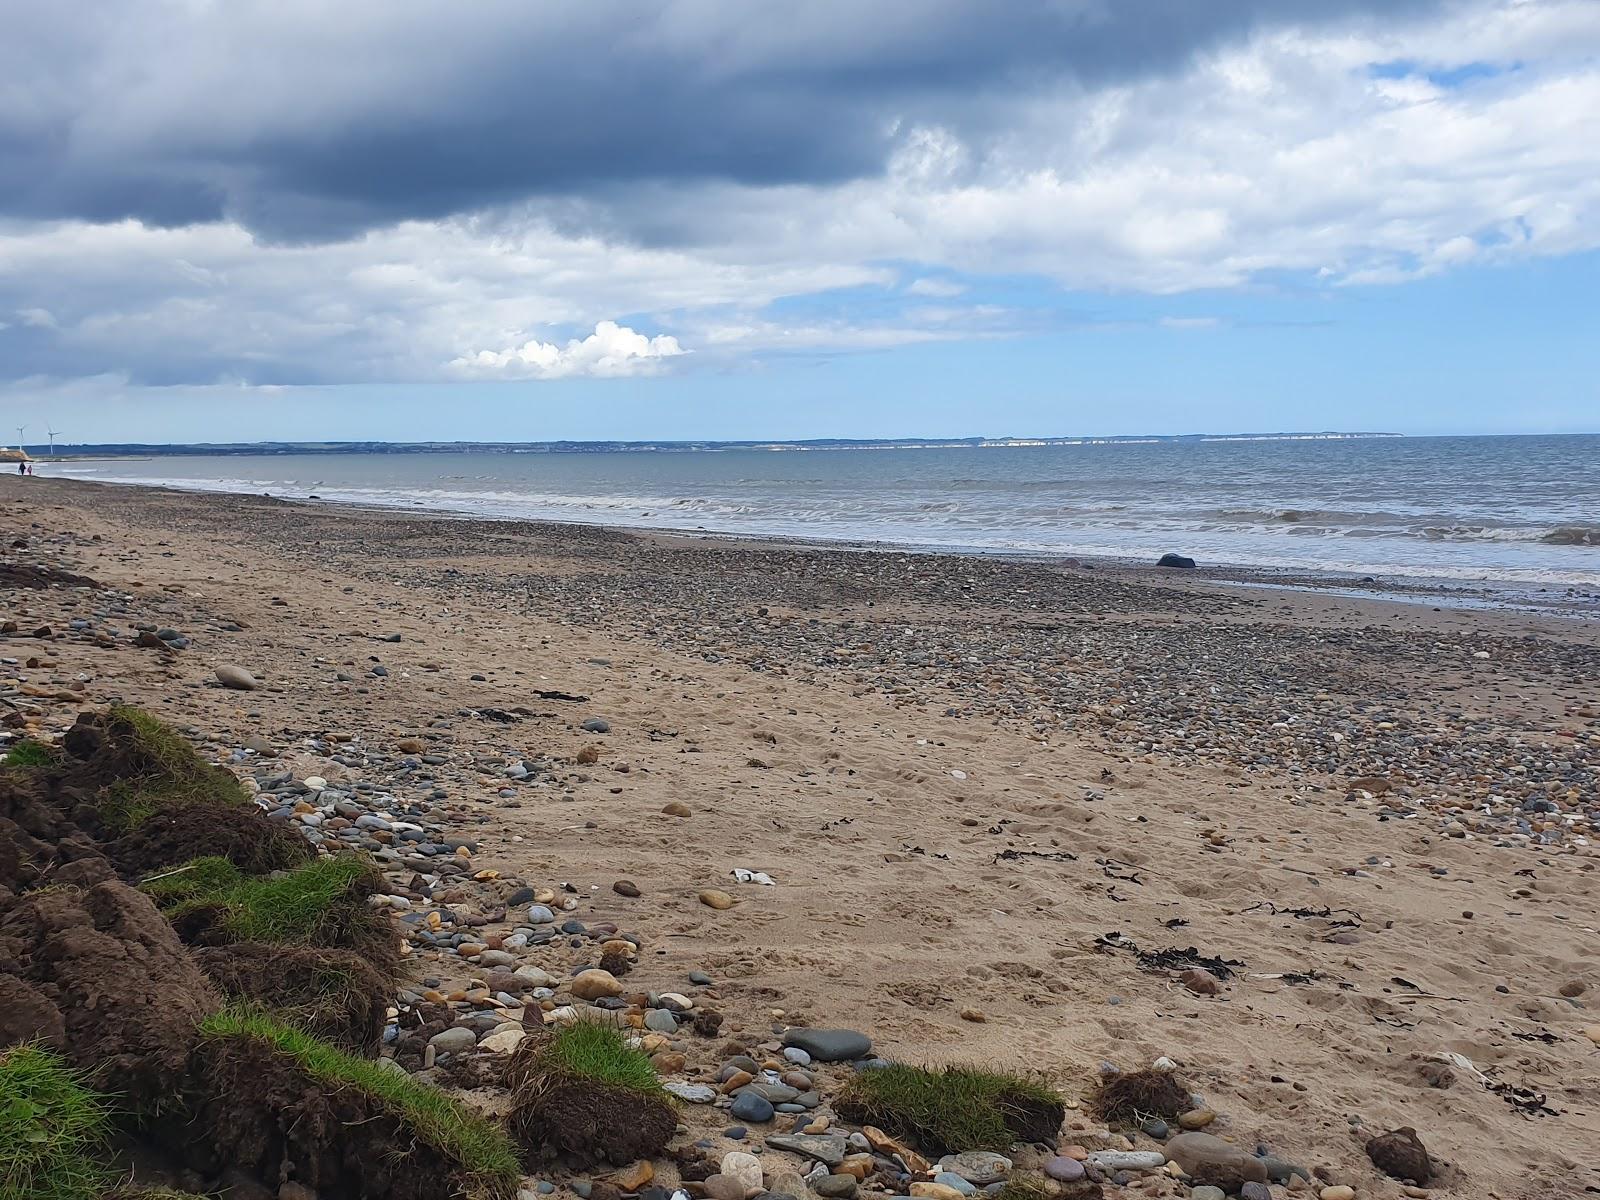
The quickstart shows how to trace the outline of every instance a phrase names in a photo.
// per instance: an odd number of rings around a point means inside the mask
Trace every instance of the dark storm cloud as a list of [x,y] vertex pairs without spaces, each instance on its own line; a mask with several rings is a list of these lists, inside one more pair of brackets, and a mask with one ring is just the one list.
[[126,0],[71,4],[0,0],[0,215],[27,218],[139,219],[159,226],[232,218],[269,237],[320,240],[405,218],[432,218],[524,199],[615,195],[644,183],[826,184],[879,172],[896,123],[933,122],[980,135],[1020,97],[1075,81],[1088,87],[1174,70],[1199,51],[1264,25],[1318,23],[1365,13],[1385,17],[1437,5],[1437,0],[1017,0],[999,4],[929,0],[757,3],[487,0],[458,4],[355,0],[334,4]]

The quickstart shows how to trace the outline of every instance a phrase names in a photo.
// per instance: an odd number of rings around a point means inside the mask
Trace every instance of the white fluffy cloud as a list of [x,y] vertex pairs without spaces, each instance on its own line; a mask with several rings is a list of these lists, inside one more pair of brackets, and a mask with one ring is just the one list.
[[453,360],[452,366],[463,375],[478,378],[551,379],[573,376],[613,377],[653,373],[667,360],[687,353],[671,335],[649,337],[611,321],[600,321],[588,338],[570,340],[563,346],[531,339],[519,346],[500,351],[485,350]]

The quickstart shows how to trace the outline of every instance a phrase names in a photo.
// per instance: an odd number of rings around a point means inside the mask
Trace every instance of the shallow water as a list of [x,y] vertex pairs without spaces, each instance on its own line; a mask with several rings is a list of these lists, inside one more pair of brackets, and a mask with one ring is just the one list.
[[89,479],[301,497],[392,507],[639,527],[877,542],[982,551],[1151,559],[1172,550],[1209,564],[1443,580],[1600,587],[1600,435],[1134,443],[1038,447],[778,451],[188,456],[43,464],[42,473]]

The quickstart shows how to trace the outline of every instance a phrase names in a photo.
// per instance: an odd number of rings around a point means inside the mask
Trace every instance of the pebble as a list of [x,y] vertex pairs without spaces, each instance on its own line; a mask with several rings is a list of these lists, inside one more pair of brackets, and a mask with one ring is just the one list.
[[1089,1165],[1104,1172],[1127,1171],[1146,1171],[1157,1170],[1167,1162],[1166,1154],[1156,1151],[1133,1151],[1101,1150],[1090,1153],[1087,1161]]
[[620,996],[624,987],[610,972],[597,969],[589,969],[581,972],[571,981],[570,990],[575,997],[585,1000],[594,1000],[599,998]]
[[814,1061],[827,1062],[847,1061],[864,1058],[871,1052],[871,1039],[863,1033],[846,1029],[816,1029],[805,1027],[792,1027],[783,1033],[782,1042],[785,1047],[796,1047],[806,1052]]
[[1043,1171],[1047,1176],[1060,1182],[1072,1183],[1084,1178],[1087,1172],[1083,1164],[1075,1159],[1064,1156],[1056,1156],[1046,1161],[1043,1166]]
[[705,1084],[674,1081],[664,1084],[665,1090],[688,1103],[699,1104],[712,1104],[718,1095],[715,1089]]
[[526,1031],[520,1024],[510,1023],[484,1036],[478,1045],[484,1049],[497,1053],[509,1053],[517,1048],[527,1035]]
[[671,1034],[676,1032],[678,1022],[672,1012],[664,1009],[652,1009],[644,1016],[644,1023],[647,1028],[655,1032]]
[[733,897],[726,892],[716,889],[707,889],[700,892],[698,898],[700,903],[715,910],[726,910],[732,907],[735,902]]
[[1012,1168],[1011,1160],[997,1153],[985,1151],[969,1151],[943,1157],[938,1164],[941,1172],[954,1174],[976,1185],[986,1185],[1002,1181],[1009,1175]]
[[1318,1194],[1320,1200],[1354,1200],[1355,1194],[1354,1188],[1348,1185],[1334,1185],[1322,1188]]
[[860,1184],[852,1175],[830,1174],[812,1183],[811,1190],[827,1200],[849,1200],[856,1195]]
[[761,1190],[763,1183],[763,1173],[761,1161],[751,1154],[743,1151],[731,1151],[723,1156],[720,1165],[721,1174],[736,1180],[749,1193]]
[[732,1116],[740,1120],[761,1125],[774,1119],[775,1111],[772,1102],[753,1092],[745,1091],[735,1097],[729,1111]]
[[789,1151],[818,1161],[830,1167],[836,1167],[842,1163],[848,1148],[846,1137],[835,1135],[820,1135],[790,1134],[786,1135],[771,1135],[766,1138],[766,1145],[771,1148]]
[[429,1040],[429,1044],[439,1052],[458,1053],[472,1049],[477,1043],[477,1036],[470,1028],[454,1027],[433,1035]]
[[247,670],[234,664],[224,664],[215,668],[215,677],[224,687],[236,690],[257,690],[260,686],[259,681]]

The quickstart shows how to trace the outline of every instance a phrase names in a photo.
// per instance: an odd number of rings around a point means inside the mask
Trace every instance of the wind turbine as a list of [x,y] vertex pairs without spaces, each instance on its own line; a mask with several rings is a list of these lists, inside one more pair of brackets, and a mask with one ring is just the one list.
[[47,425],[47,435],[49,439],[49,452],[52,459],[54,455],[54,446],[53,441],[54,437],[58,435],[60,431],[55,431]]
[[17,427],[18,433],[18,450],[25,454],[25,450],[23,442],[23,438],[24,432],[27,427],[26,425],[20,425]]

